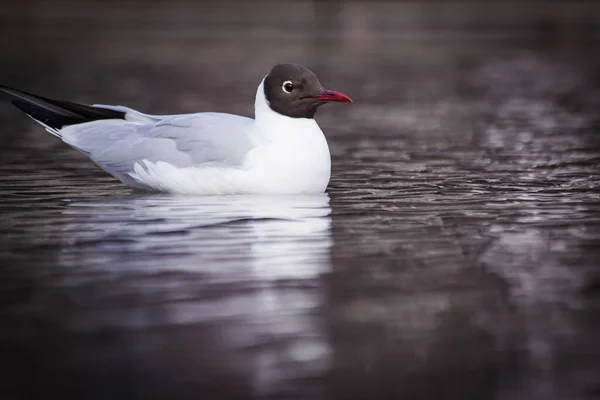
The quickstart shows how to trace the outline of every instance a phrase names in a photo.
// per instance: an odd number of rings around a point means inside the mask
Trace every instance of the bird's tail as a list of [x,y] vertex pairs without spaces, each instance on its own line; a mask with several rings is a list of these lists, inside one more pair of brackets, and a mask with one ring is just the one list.
[[0,90],[17,98],[11,102],[15,106],[37,122],[44,126],[48,132],[60,138],[60,131],[63,127],[103,119],[125,119],[125,112],[80,104],[67,101],[49,99],[41,96],[32,94],[0,85]]

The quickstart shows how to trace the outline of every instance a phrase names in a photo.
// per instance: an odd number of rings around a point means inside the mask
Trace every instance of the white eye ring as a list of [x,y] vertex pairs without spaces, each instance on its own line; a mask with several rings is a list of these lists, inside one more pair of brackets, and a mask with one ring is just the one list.
[[[293,84],[292,82],[288,80],[289,81],[285,81],[282,86],[282,89],[284,92],[289,94],[290,93],[293,91]],[[288,84],[290,88],[291,87],[289,90],[285,87],[288,87]]]

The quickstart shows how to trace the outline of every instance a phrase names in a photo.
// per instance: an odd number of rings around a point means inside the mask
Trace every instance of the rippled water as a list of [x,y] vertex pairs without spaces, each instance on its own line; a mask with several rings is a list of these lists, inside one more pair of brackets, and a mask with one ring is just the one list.
[[[450,399],[596,399],[600,394],[599,290],[600,230],[600,81],[597,42],[554,43],[527,36],[518,41],[474,37],[407,40],[403,33],[377,27],[387,8],[371,10],[357,2],[353,7],[325,9],[336,23],[303,30],[312,13],[302,6],[277,11],[300,21],[285,29],[259,11],[249,31],[214,6],[214,17],[155,6],[139,21],[134,7],[118,11],[99,7],[85,13],[78,6],[25,17],[17,11],[2,17],[4,29],[19,39],[6,44],[6,60],[0,67],[5,83],[48,96],[89,103],[126,104],[150,113],[175,113],[207,110],[251,114],[255,87],[273,61],[293,60],[313,67],[326,86],[350,94],[356,103],[322,107],[317,118],[329,141],[333,157],[333,177],[327,193],[319,196],[173,196],[132,192],[12,108],[3,95],[0,110],[0,336],[3,359],[12,366],[0,379],[2,399],[40,398],[49,394],[88,399],[195,398]],[[206,31],[207,21],[230,30]],[[85,39],[78,34],[91,14]]]

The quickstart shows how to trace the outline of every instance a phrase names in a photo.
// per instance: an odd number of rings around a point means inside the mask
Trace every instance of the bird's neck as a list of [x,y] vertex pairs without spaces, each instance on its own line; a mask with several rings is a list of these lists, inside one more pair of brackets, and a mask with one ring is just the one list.
[[278,113],[270,108],[264,93],[264,78],[257,90],[255,100],[255,123],[258,129],[263,132],[266,138],[271,141],[288,140],[292,139],[296,136],[308,135],[313,134],[318,135],[322,135],[320,128],[314,119],[310,118],[293,118]]

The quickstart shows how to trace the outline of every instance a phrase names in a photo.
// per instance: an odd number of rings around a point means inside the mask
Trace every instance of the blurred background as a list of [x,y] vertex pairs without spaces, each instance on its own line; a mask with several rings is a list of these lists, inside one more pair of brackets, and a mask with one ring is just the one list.
[[0,96],[0,344],[4,372],[0,377],[1,399],[36,399],[51,395],[81,399],[511,399],[596,399],[600,397],[600,175],[600,5],[591,1],[211,1],[158,0],[136,1],[21,0],[5,2],[0,9],[0,83],[49,97],[90,104],[118,104],[157,114],[220,111],[252,116],[256,87],[276,62],[297,62],[313,70],[325,87],[349,94],[355,103],[322,107],[316,117],[329,142],[333,162],[331,184],[324,196],[182,197],[133,193],[77,152],[50,135],[11,105],[8,96]]

